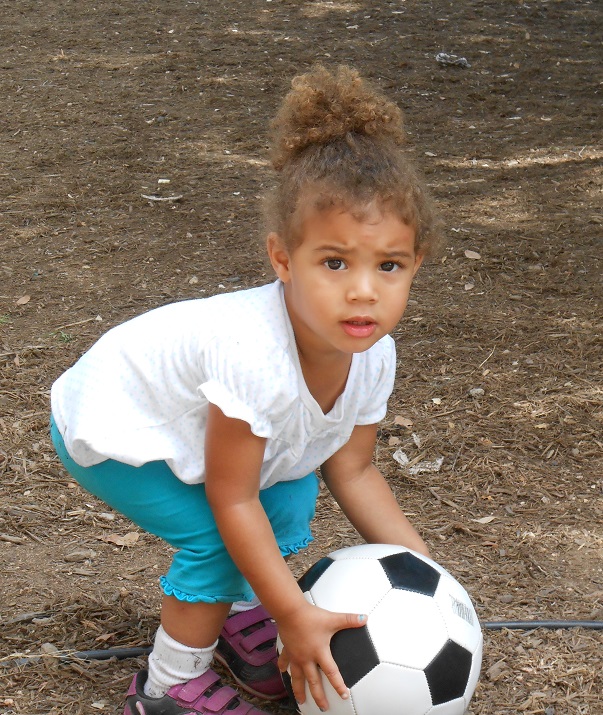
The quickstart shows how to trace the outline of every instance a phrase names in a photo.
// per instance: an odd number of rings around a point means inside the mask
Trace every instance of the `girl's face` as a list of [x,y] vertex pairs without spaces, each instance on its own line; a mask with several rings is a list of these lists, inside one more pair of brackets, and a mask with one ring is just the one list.
[[276,233],[268,236],[268,252],[275,271],[284,284],[285,300],[300,352],[304,356],[318,358],[365,351],[396,326],[406,307],[413,278],[421,264],[423,256],[415,253],[415,230],[393,214],[372,204],[359,219],[345,209],[336,207],[321,211],[309,210],[301,222],[299,243],[289,251]]

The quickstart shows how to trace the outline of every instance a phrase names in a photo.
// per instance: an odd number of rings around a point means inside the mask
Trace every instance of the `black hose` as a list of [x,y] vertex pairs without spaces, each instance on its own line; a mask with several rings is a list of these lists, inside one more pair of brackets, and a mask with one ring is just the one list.
[[62,656],[67,660],[77,659],[84,660],[107,660],[114,657],[120,659],[141,657],[150,654],[152,647],[132,647],[130,648],[121,648],[97,650],[93,650],[73,653]]
[[483,629],[496,630],[508,629],[529,630],[540,628],[547,629],[556,629],[581,628],[596,630],[603,630],[603,621],[559,621],[554,620],[550,621],[506,621],[482,623]]
[[[482,627],[487,630],[500,630],[507,629],[512,630],[559,629],[582,628],[589,630],[603,630],[603,621],[573,621],[551,620],[549,621],[509,621],[487,622],[482,623]],[[59,653],[50,656],[62,663],[67,663],[74,660],[107,660],[111,658],[122,659],[141,657],[151,653],[152,647],[131,647],[129,648],[117,648],[66,653]],[[44,656],[37,654],[33,656],[4,662],[13,667],[17,667],[40,661]],[[4,665],[0,660],[0,666]]]
[[44,658],[51,658],[61,663],[65,664],[77,660],[89,661],[90,660],[107,660],[112,658],[121,659],[140,657],[147,655],[152,651],[151,647],[119,648],[73,652],[60,652],[45,654],[36,654],[28,657],[4,661],[0,660],[0,668],[6,665],[13,667],[18,667],[40,662]]

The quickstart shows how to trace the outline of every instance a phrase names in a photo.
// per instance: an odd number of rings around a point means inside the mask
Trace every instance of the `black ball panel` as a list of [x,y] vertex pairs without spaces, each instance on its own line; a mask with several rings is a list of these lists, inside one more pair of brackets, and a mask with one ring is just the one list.
[[344,629],[334,634],[330,644],[332,655],[338,666],[346,686],[351,688],[373,669],[379,665],[379,659],[367,628],[365,626],[358,628]]
[[470,676],[472,661],[472,654],[463,647],[449,639],[442,649],[425,669],[425,673],[432,697],[433,704],[438,705],[463,696]]
[[286,672],[281,672],[283,683],[291,701],[292,702],[296,702],[292,686],[292,682],[291,677],[288,671],[284,671]]
[[298,584],[303,592],[310,591],[312,587],[329,567],[334,563],[333,559],[327,557],[323,557],[314,564],[302,575],[298,581]]
[[440,573],[429,564],[418,558],[413,554],[408,552],[404,552],[383,557],[379,560],[391,583],[393,588],[406,590],[430,596],[435,595],[440,578]]

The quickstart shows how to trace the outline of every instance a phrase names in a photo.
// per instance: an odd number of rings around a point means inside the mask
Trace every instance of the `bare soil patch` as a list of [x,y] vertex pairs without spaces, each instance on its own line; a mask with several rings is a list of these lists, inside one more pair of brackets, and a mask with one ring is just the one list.
[[[55,378],[110,327],[140,312],[168,302],[261,284],[271,279],[260,249],[259,197],[270,181],[266,148],[267,125],[292,77],[316,61],[353,64],[385,90],[406,112],[411,147],[433,190],[446,220],[449,243],[444,259],[421,268],[406,318],[396,333],[399,352],[398,379],[376,456],[404,508],[425,537],[433,553],[471,592],[482,620],[603,620],[603,465],[602,296],[600,66],[601,6],[587,0],[352,1],[233,0],[229,3],[24,0],[2,3],[0,214],[0,610],[0,712],[4,715],[119,713],[130,678],[144,659],[59,663],[52,652],[147,646],[158,623],[158,580],[171,554],[159,541],[142,533],[128,546],[119,541],[136,529],[71,483],[53,455],[47,432],[49,388]],[[474,715],[596,715],[602,713],[603,634],[583,629],[487,630],[483,676],[470,709]],[[297,574],[327,551],[358,541],[326,493],[320,498],[313,546],[292,564]],[[439,471],[412,475],[392,458],[398,448],[417,462],[444,457]],[[435,60],[440,51],[466,58],[469,67],[444,65]],[[287,712],[282,706],[264,706],[269,712]]]

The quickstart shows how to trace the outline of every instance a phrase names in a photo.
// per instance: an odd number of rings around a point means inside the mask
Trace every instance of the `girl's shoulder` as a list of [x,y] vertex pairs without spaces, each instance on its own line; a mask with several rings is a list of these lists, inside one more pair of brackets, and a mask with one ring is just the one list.
[[284,419],[284,414],[299,397],[299,387],[295,363],[295,346],[291,342],[278,285],[272,284],[259,289],[240,293],[231,305],[236,314],[232,320],[223,320],[216,328],[211,339],[204,343],[198,354],[204,379],[200,389],[209,400],[224,408],[224,412],[239,414],[243,405],[253,410],[253,414],[277,421]]
[[274,325],[274,332],[278,332],[280,298],[277,284],[268,284],[254,288],[179,301],[154,308],[112,328],[103,336],[121,345],[134,342],[146,346],[160,341],[163,345],[181,345],[188,343],[197,347],[218,337],[234,336],[249,332],[254,325],[258,331],[264,331],[266,326]]

